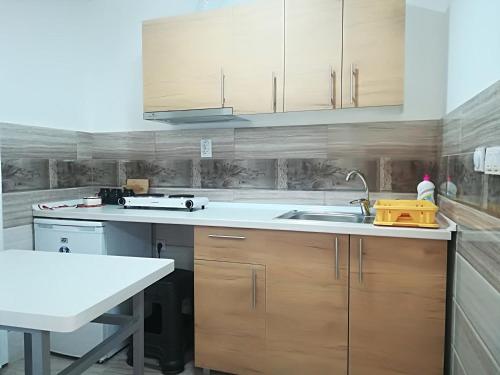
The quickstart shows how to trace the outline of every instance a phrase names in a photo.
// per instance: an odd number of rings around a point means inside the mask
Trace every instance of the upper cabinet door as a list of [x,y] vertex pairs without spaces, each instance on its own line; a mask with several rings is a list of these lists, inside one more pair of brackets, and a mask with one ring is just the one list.
[[143,66],[144,112],[192,109],[215,108],[221,107],[221,96],[222,84],[221,69],[225,58],[224,53],[224,45],[220,42],[226,33],[229,12],[225,8],[213,11],[195,13],[186,16],[172,17],[145,22],[143,26]]
[[342,43],[342,0],[285,0],[285,78],[284,107],[286,111],[319,110],[341,108],[341,83]]
[[344,0],[343,68],[342,99],[343,107],[360,107],[390,105],[402,105],[404,98],[404,47],[405,25],[405,0]]
[[229,42],[227,59],[223,67],[225,79],[225,106],[233,107],[235,114],[245,114],[283,112],[283,85],[284,53],[284,7],[283,0],[255,0],[245,4],[232,7],[230,34],[225,36],[223,40]]

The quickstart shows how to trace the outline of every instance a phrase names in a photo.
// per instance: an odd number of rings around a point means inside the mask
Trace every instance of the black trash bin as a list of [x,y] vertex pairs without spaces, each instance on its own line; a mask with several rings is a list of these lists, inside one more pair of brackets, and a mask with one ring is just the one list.
[[[167,374],[176,374],[184,371],[186,352],[193,347],[194,337],[194,319],[193,315],[194,285],[193,271],[177,269],[175,271],[149,287],[145,291],[145,310],[146,314],[145,321],[145,344],[144,353],[145,357],[157,359],[162,373]],[[127,363],[132,366],[132,343],[127,353]]]

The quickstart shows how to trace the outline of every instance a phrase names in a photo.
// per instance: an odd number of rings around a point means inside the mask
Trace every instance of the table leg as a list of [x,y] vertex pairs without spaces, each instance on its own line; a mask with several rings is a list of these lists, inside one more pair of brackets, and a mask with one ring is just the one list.
[[30,375],[50,375],[50,333],[46,331],[34,331],[36,332],[25,333],[24,336],[25,362],[25,374]]
[[134,318],[138,318],[139,324],[137,331],[133,335],[133,375],[144,375],[144,292],[142,291],[133,297],[133,314]]

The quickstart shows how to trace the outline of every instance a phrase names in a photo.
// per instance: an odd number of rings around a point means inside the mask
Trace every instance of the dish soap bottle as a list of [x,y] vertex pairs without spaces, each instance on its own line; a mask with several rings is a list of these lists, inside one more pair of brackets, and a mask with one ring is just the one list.
[[435,186],[430,180],[430,176],[426,174],[423,179],[423,181],[418,184],[417,189],[418,196],[417,199],[420,200],[426,200],[435,203],[434,196]]

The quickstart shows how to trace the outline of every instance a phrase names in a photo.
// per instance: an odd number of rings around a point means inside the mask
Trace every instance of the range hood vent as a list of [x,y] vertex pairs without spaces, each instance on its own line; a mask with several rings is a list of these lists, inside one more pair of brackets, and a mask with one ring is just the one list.
[[145,120],[149,120],[169,123],[170,124],[203,123],[208,122],[214,122],[229,121],[239,119],[235,116],[233,116],[233,107],[225,107],[223,108],[217,108],[199,109],[187,110],[167,111],[145,112],[143,117]]

